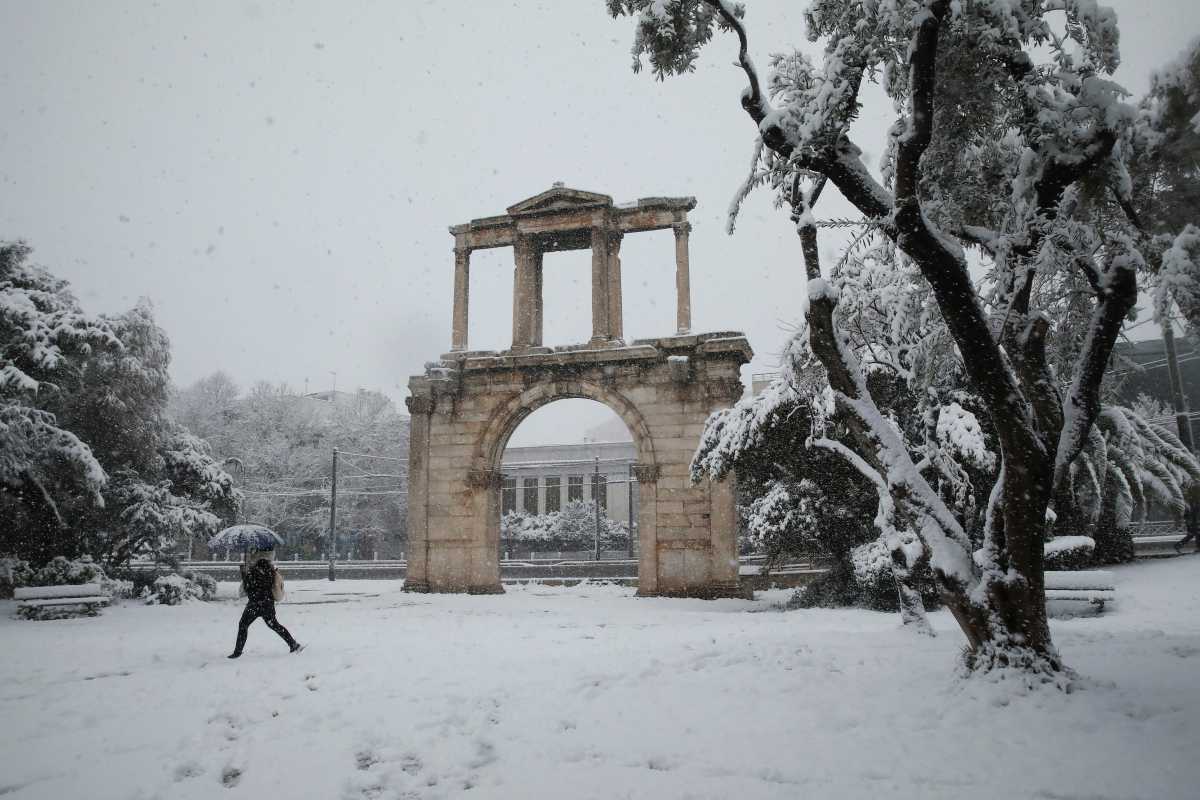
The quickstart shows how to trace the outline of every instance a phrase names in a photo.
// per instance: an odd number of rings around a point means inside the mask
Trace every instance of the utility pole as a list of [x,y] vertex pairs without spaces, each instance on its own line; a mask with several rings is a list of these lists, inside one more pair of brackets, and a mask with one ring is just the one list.
[[[1171,388],[1172,406],[1175,414],[1179,439],[1189,452],[1196,454],[1186,395],[1184,395],[1175,342],[1173,326],[1173,321],[1169,316],[1161,323]],[[1187,534],[1191,539],[1197,552],[1200,552],[1200,497],[1196,497],[1200,491],[1196,487],[1192,487],[1191,496],[1187,498],[1186,526]]]
[[337,475],[338,449],[334,447],[332,457],[331,505],[329,532],[329,550],[328,581],[335,581],[336,539],[336,514],[337,492]]
[[599,495],[598,491],[599,487],[599,457],[596,455],[593,478],[593,497],[595,520],[594,553],[594,560],[600,561],[600,518]]
[[634,475],[633,462],[630,462],[628,466],[627,494],[628,504],[628,526],[627,555],[630,560],[634,557],[634,547],[633,538],[634,534],[633,515],[633,497]]

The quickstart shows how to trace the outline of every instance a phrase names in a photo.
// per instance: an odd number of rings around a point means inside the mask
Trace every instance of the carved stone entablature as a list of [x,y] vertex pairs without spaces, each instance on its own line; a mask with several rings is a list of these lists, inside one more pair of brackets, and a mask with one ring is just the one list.
[[474,489],[486,489],[493,488],[497,489],[502,487],[503,476],[500,470],[484,468],[482,469],[469,469],[466,478],[467,486]]
[[739,379],[735,378],[727,379],[713,379],[708,382],[705,387],[708,397],[719,402],[726,403],[731,405],[736,403],[743,397],[745,390],[744,386]]
[[635,479],[640,483],[656,483],[659,477],[661,469],[658,464],[643,464],[639,463],[632,465],[632,471]]
[[418,396],[410,396],[405,399],[406,406],[411,415],[416,415],[431,414],[434,408],[434,401],[432,397]]

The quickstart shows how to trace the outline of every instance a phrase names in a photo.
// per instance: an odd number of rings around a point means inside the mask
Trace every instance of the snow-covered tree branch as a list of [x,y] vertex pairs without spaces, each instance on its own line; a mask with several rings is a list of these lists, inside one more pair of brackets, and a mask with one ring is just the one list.
[[[659,76],[687,71],[719,26],[739,34],[739,64],[751,82],[742,99],[763,150],[763,168],[746,186],[773,184],[791,205],[809,280],[807,326],[809,347],[823,366],[831,392],[829,411],[845,419],[853,458],[888,492],[880,511],[913,532],[938,576],[949,604],[970,643],[970,664],[982,668],[1014,664],[1050,676],[1061,668],[1045,619],[1042,551],[1051,502],[1062,501],[1071,465],[1086,446],[1101,406],[1099,390],[1117,336],[1137,297],[1137,275],[1147,268],[1133,227],[1095,227],[1075,198],[1086,183],[1106,185],[1117,203],[1129,204],[1129,177],[1121,143],[1129,139],[1135,115],[1121,88],[1106,78],[1119,61],[1116,15],[1091,0],[1022,3],[905,0],[883,4],[814,0],[805,13],[809,39],[824,44],[824,61],[817,67],[800,53],[775,59],[764,99],[749,55],[750,23],[742,10],[714,0],[608,2],[610,12],[638,17],[635,58],[648,60]],[[815,200],[826,180],[896,249],[891,267],[912,266],[928,287],[972,393],[979,399],[998,440],[999,479],[991,494],[981,548],[973,548],[952,510],[922,474],[936,459],[914,459],[871,395],[862,361],[848,345],[846,320],[837,314],[841,294],[817,262]],[[881,180],[870,174],[850,133],[863,80],[878,80],[895,104],[897,119],[888,135]],[[1076,307],[1086,332],[1061,364],[1071,375],[1064,393],[1047,354],[1056,321],[1036,307],[1041,285],[1067,287],[1078,274],[1088,298]],[[994,291],[984,292],[972,276],[967,247],[981,251]],[[818,191],[792,191],[801,181]]]

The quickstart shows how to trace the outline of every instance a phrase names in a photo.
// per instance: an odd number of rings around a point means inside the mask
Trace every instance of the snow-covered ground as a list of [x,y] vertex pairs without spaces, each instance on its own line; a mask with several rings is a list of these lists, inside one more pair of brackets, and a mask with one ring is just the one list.
[[475,797],[504,798],[1180,798],[1200,796],[1200,556],[1118,568],[1118,606],[1104,617],[1054,622],[1054,636],[1067,661],[1084,675],[1079,692],[1020,694],[994,682],[956,680],[952,668],[962,641],[945,611],[932,616],[941,636],[926,640],[899,630],[894,616],[863,611],[775,612],[770,607],[786,593],[772,593],[753,602],[636,599],[628,589],[594,586],[559,589],[528,587],[489,597],[404,595],[393,581],[295,582],[279,617],[309,648],[295,657],[258,621],[242,660],[228,661],[239,610],[236,600],[171,608],[124,604],[98,618],[47,622],[13,621],[11,602],[0,602],[0,796],[2,800],[261,797],[316,799]]

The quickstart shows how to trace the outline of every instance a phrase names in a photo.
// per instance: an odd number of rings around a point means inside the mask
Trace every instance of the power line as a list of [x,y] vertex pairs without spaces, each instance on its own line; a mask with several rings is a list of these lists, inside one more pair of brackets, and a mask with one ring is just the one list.
[[356,457],[360,457],[397,462],[405,462],[408,460],[400,458],[375,455],[338,450],[340,455],[346,455]]
[[[563,460],[526,461],[518,462],[501,462],[501,469],[518,469],[528,467],[561,466],[567,466],[577,464],[595,464],[595,459],[581,459]],[[625,457],[599,458],[601,464],[619,464],[636,463],[636,459]]]
[[[326,490],[275,491],[259,491],[242,489],[243,493],[255,496],[270,497],[310,497],[314,496],[325,497],[330,493]],[[342,496],[374,496],[408,494],[408,490],[339,490],[338,494]]]
[[[1143,364],[1135,364],[1133,367],[1122,370],[1113,370],[1114,375],[1136,374],[1144,370],[1160,368],[1168,365],[1166,358]],[[1182,364],[1197,360],[1200,360],[1200,354],[1195,354],[1178,359],[1177,363]]]

